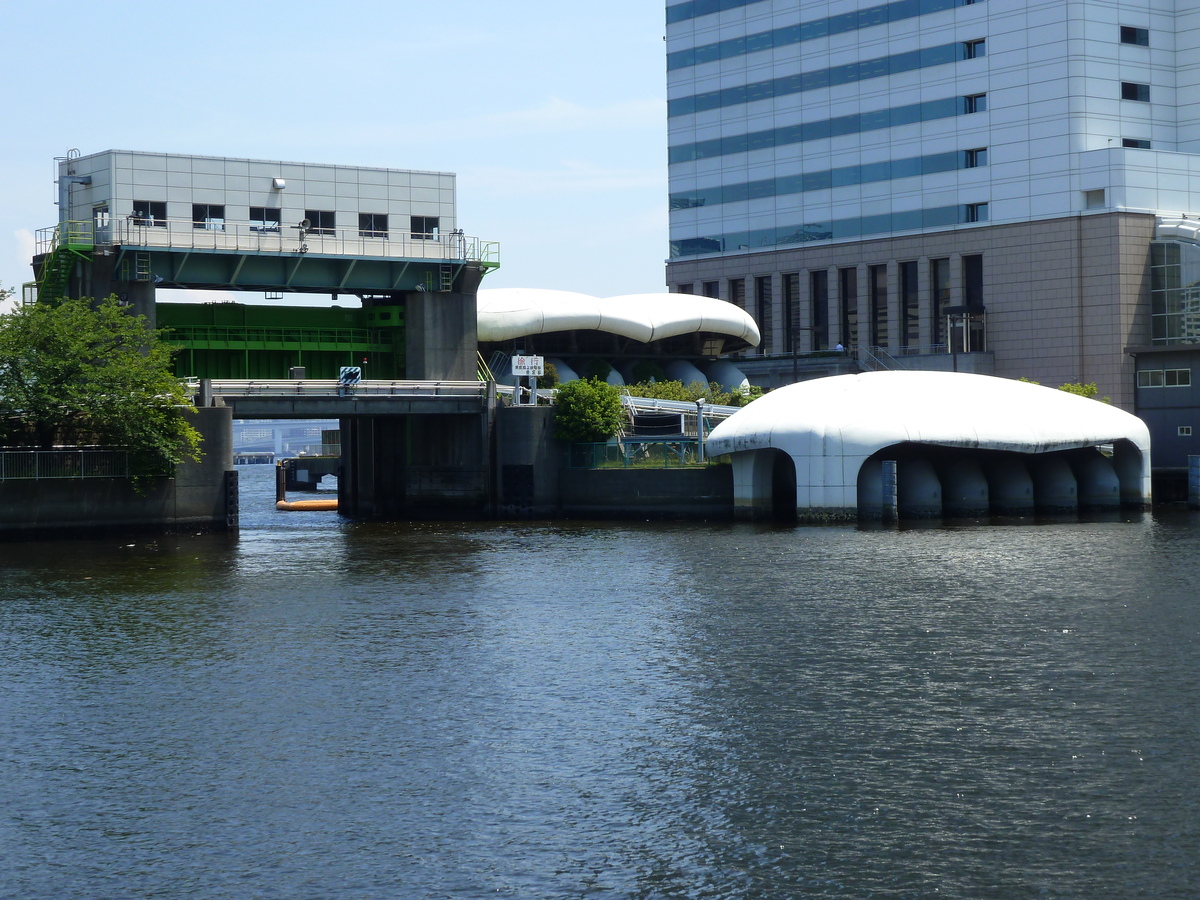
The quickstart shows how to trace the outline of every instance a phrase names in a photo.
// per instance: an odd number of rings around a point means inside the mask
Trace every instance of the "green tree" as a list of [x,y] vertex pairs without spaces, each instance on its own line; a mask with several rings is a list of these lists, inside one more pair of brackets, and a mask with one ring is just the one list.
[[764,394],[760,386],[750,386],[732,391],[725,391],[715,382],[707,382],[694,381],[685,387],[678,379],[652,382],[640,382],[636,384],[627,385],[626,389],[630,396],[677,401],[693,402],[703,396],[709,404],[742,407]]
[[616,434],[623,423],[624,415],[620,392],[616,387],[598,379],[588,379],[569,382],[559,387],[555,399],[555,415],[556,437],[567,442],[595,442],[604,441]]
[[195,410],[183,384],[172,374],[171,358],[175,350],[146,325],[144,317],[131,315],[112,296],[100,302],[68,299],[19,307],[0,317],[0,444],[47,448],[57,445],[99,444],[129,449],[134,473],[144,475],[175,465],[186,457],[197,458],[200,436],[184,415]]

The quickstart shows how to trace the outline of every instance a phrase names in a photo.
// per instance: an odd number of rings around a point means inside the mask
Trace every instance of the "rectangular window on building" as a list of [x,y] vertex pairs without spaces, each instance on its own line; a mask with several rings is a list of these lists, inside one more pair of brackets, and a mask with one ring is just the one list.
[[986,92],[977,94],[967,95],[963,97],[963,110],[965,114],[972,114],[986,111],[987,107],[986,100]]
[[719,282],[716,281],[703,282],[703,296],[711,298],[719,298]]
[[887,265],[872,265],[868,270],[869,301],[870,307],[870,342],[872,346],[883,347],[889,346],[887,307]]
[[305,209],[305,218],[309,220],[309,227],[310,233],[320,235],[335,235],[336,223],[335,211]]
[[1142,46],[1149,46],[1149,30],[1145,28],[1125,26],[1120,26],[1120,39],[1121,43]]
[[728,301],[741,309],[745,309],[745,283],[744,279],[730,279],[728,283]]
[[439,240],[439,217],[410,216],[410,231],[413,239],[424,240]]
[[209,204],[193,204],[192,212],[193,227],[197,229],[223,231],[225,222],[225,205]]
[[682,283],[675,286],[675,292],[681,294],[694,294],[694,287],[692,283]]
[[983,260],[983,255],[963,255],[962,260],[963,292],[965,305],[973,312],[984,308]]
[[359,213],[359,234],[363,237],[382,238],[386,239],[388,235],[388,215],[376,213]]
[[798,273],[783,274],[782,294],[784,326],[783,335],[783,353],[793,353],[798,349],[797,334],[800,324],[798,319],[799,311],[800,277]]
[[1163,375],[1163,382],[1165,387],[1187,386],[1191,386],[1191,372],[1190,368],[1176,368],[1174,369],[1165,369]]
[[1180,425],[1177,429],[1177,436],[1184,437],[1188,437],[1192,436],[1192,427],[1189,425]]
[[829,346],[829,326],[828,309],[829,295],[827,270],[815,270],[810,273],[810,324],[812,331],[812,347],[814,351],[827,350]]
[[947,308],[950,304],[950,260],[946,258],[930,260],[930,276],[931,342],[935,345],[942,345],[947,339],[945,317]]
[[962,47],[962,58],[966,60],[978,58],[985,56],[986,52],[984,39],[977,39],[963,42]]
[[1151,149],[1151,143],[1149,140],[1124,138],[1122,141],[1122,146],[1126,148],[1147,149]]
[[1163,370],[1140,370],[1137,374],[1137,386],[1141,388],[1163,387]]
[[858,344],[858,307],[857,298],[858,292],[856,267],[839,268],[840,339],[840,343],[847,349],[854,347]]
[[1151,302],[1151,338],[1153,344],[1171,344],[1195,340],[1200,334],[1193,317],[1187,314],[1187,308],[1191,305],[1187,298],[1191,292],[1186,288],[1181,243],[1173,241],[1151,242],[1150,296]]
[[276,233],[280,231],[281,223],[281,212],[280,208],[249,207],[249,215],[250,231],[255,232],[267,232]]
[[988,203],[983,202],[979,203],[966,204],[964,211],[964,222],[971,223],[984,222],[988,220]]
[[987,165],[987,148],[977,148],[964,151],[963,168],[971,168],[982,167]]
[[133,204],[133,211],[130,218],[133,224],[158,227],[167,227],[167,203],[157,201],[139,201],[135,200]]
[[1106,204],[1106,189],[1089,190],[1084,192],[1084,205],[1085,209],[1095,209],[1104,208]]
[[754,315],[760,329],[761,341],[759,352],[763,354],[773,353],[772,326],[772,276],[759,276],[754,279],[755,289],[755,311]]
[[905,348],[918,347],[920,342],[919,333],[918,268],[918,261],[906,261],[899,264],[900,311],[901,318],[900,335],[900,346]]
[[1121,82],[1121,99],[1145,102],[1149,102],[1150,98],[1150,87],[1148,84],[1128,82]]

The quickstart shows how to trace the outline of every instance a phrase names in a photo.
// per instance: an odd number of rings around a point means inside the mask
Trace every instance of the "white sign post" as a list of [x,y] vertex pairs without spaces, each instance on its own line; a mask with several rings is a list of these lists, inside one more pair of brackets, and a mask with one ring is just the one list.
[[516,376],[517,382],[514,394],[514,405],[521,405],[521,395],[522,389],[520,383],[520,378],[527,377],[531,378],[530,399],[530,405],[537,405],[537,377],[544,375],[544,357],[531,355],[514,355],[512,359],[512,374]]

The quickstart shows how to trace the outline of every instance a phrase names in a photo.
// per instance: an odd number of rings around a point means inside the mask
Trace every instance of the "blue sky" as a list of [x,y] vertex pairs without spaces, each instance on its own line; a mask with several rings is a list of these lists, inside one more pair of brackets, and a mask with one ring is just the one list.
[[0,94],[0,117],[7,134],[0,146],[0,285],[13,288],[30,279],[33,232],[56,222],[53,158],[75,147],[85,154],[112,148],[457,172],[459,224],[469,234],[501,242],[502,266],[484,282],[484,287],[546,287],[604,295],[664,290],[663,264],[667,253],[666,144],[663,4],[657,0],[451,0],[447,2],[176,2],[40,3],[0,0],[0,23],[10,87]]

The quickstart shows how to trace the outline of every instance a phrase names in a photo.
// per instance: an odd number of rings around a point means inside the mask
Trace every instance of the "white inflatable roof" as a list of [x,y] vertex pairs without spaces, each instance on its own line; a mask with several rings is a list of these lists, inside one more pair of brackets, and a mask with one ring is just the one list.
[[852,511],[858,506],[858,478],[867,459],[886,447],[906,443],[1035,454],[1127,441],[1137,449],[1139,474],[1128,493],[1150,500],[1149,432],[1139,418],[1101,402],[1030,383],[974,374],[922,371],[887,371],[823,378],[791,385],[762,396],[715,427],[705,443],[709,455],[732,454],[735,508],[753,508],[771,496],[772,465],[767,451],[784,451],[795,462],[797,510]]
[[903,442],[1033,453],[1092,446],[1126,438],[1145,454],[1150,450],[1149,432],[1142,420],[1113,406],[1046,387],[1008,379],[973,374],[906,370],[877,372],[821,378],[784,387],[763,396],[718,425],[705,443],[710,455],[772,447],[784,450],[794,457],[833,456],[864,458],[885,447]]
[[579,293],[545,289],[507,288],[479,290],[477,303],[478,339],[482,342],[497,342],[537,334],[576,330],[594,330],[615,334],[646,343],[684,334],[709,333],[726,337],[731,343],[726,350],[759,345],[760,333],[752,317],[737,306],[717,299],[688,294],[654,293],[601,298]]

